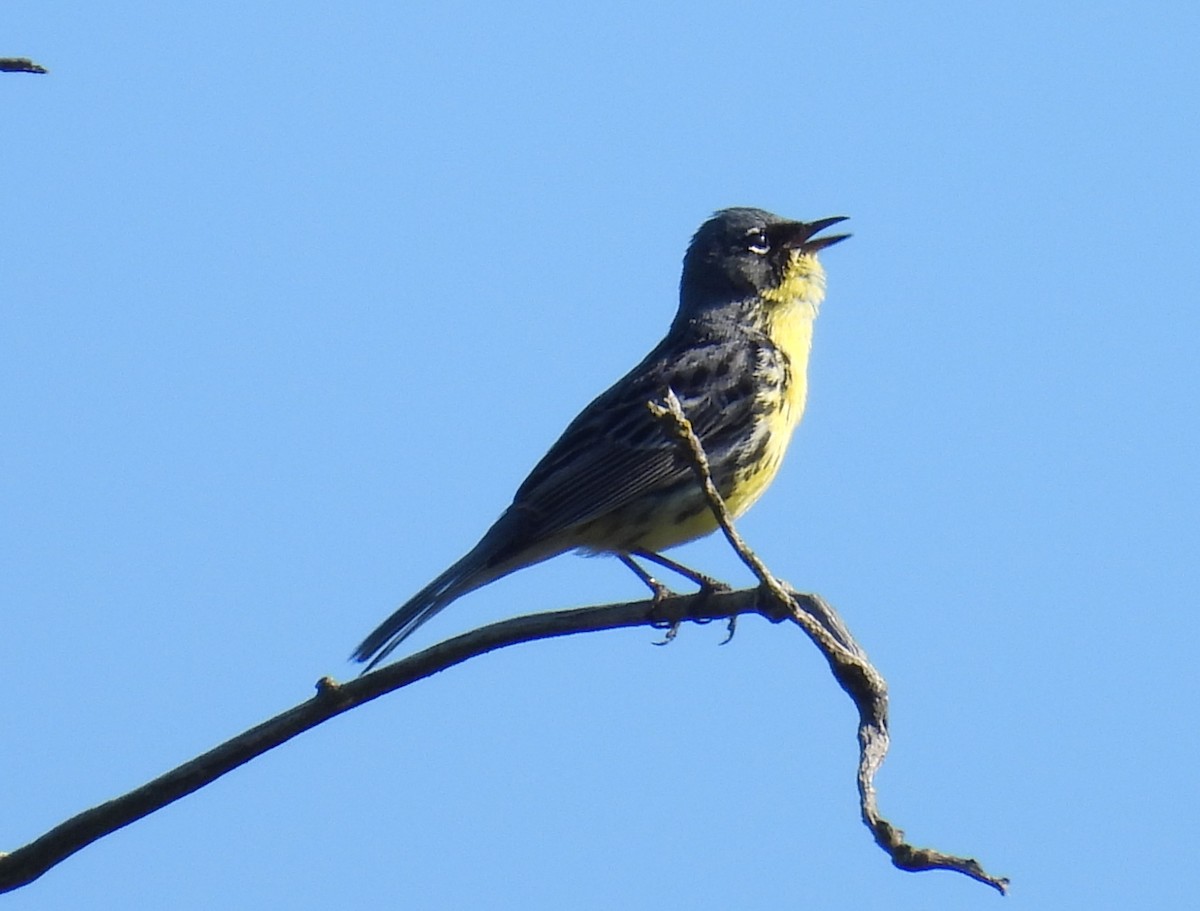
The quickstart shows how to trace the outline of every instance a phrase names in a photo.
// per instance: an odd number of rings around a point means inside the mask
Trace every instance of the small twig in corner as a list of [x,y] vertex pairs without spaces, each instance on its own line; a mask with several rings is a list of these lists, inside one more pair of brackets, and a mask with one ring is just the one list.
[[836,611],[818,595],[795,592],[777,580],[736,531],[726,506],[711,477],[707,457],[673,390],[668,389],[663,403],[648,402],[649,409],[685,451],[714,514],[731,546],[759,580],[763,592],[784,608],[824,655],[836,679],[854,702],[859,712],[858,736],[860,755],[857,780],[862,818],[879,845],[898,868],[914,872],[942,869],[958,872],[991,886],[1004,895],[1010,881],[987,873],[977,861],[911,845],[905,841],[903,832],[884,819],[878,809],[874,778],[889,749],[887,684],[881,674],[875,669]]
[[47,69],[27,58],[0,58],[0,72],[19,72],[39,74],[49,73]]

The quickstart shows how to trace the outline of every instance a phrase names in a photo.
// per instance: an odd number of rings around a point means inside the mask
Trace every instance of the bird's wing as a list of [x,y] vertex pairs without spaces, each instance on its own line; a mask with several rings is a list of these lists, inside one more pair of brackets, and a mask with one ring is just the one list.
[[757,385],[754,380],[756,362],[775,353],[772,347],[752,340],[723,338],[698,343],[681,356],[664,342],[640,364],[583,410],[546,454],[517,491],[512,507],[524,516],[524,537],[526,541],[544,539],[623,507],[652,491],[663,491],[694,481],[691,466],[647,406],[648,401],[662,401],[668,387],[673,390],[714,466],[720,463],[725,450],[747,438],[755,414]]

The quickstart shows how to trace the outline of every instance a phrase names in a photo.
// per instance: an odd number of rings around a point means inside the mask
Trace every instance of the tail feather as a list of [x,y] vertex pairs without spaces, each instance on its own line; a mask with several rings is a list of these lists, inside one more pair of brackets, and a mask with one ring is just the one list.
[[352,659],[359,662],[369,662],[363,672],[368,671],[387,657],[392,651],[421,625],[459,597],[491,581],[495,576],[487,568],[487,557],[478,546],[418,592],[368,635],[352,654]]
[[518,569],[541,561],[564,551],[566,547],[546,542],[530,548],[526,543],[522,517],[518,511],[507,510],[477,545],[468,553],[417,593],[374,630],[352,653],[352,660],[367,664],[364,673],[383,661],[392,651],[421,625],[458,598]]

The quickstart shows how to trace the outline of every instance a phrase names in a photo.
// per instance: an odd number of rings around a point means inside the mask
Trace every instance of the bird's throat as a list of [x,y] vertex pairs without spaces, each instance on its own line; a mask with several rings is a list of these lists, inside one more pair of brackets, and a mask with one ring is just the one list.
[[807,370],[814,325],[825,290],[825,274],[816,257],[810,254],[794,254],[782,282],[772,291],[762,293],[769,303],[765,313],[766,333],[775,347],[786,356],[790,371],[777,431],[787,436],[799,421],[805,407],[807,388]]

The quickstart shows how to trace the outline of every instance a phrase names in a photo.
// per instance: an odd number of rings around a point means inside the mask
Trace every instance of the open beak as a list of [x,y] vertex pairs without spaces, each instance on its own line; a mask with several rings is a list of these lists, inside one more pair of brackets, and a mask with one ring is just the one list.
[[797,223],[789,229],[788,235],[784,240],[784,246],[789,249],[794,249],[804,253],[814,253],[847,239],[851,234],[839,234],[816,238],[816,234],[833,225],[848,219],[844,216],[837,216],[806,223]]

